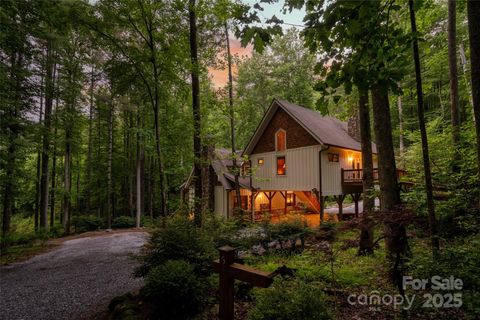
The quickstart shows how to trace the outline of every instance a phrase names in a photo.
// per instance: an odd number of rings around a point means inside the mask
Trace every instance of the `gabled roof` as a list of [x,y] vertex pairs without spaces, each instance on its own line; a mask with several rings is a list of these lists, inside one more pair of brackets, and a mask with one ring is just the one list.
[[[347,129],[347,123],[330,116],[323,116],[316,111],[296,105],[285,100],[274,99],[265,114],[262,120],[244,150],[244,154],[251,154],[270,121],[280,107],[282,109],[295,120],[321,144],[354,150],[361,151],[361,143],[349,135]],[[376,145],[372,142],[372,152],[376,154]]]
[[[211,164],[220,182],[225,189],[229,190],[234,189],[235,183],[235,175],[230,173],[228,167],[233,166],[233,161],[231,155],[231,150],[223,148],[217,148],[214,152],[213,159],[211,159]],[[249,178],[239,177],[239,181],[240,187],[248,189],[250,188],[250,182]],[[187,188],[191,185],[193,177],[193,167],[188,178],[181,186],[182,189]],[[237,150],[237,159],[240,159],[237,163],[238,167],[242,165],[242,161],[239,156],[242,154],[242,150]]]

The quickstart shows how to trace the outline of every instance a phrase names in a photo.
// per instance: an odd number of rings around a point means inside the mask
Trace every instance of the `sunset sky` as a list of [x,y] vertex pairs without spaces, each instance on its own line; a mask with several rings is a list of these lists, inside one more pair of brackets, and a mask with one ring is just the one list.
[[[284,29],[290,28],[293,25],[303,25],[303,18],[305,14],[304,10],[295,10],[290,13],[284,14],[281,12],[284,2],[285,1],[281,0],[277,3],[271,4],[262,4],[264,11],[259,14],[260,18],[264,21],[270,18],[274,15],[278,18],[284,21]],[[240,57],[248,57],[251,55],[253,48],[249,46],[245,48],[241,47],[240,41],[233,37],[230,40],[231,51],[232,55],[237,55]],[[214,86],[218,88],[226,85],[228,76],[226,69],[210,69],[210,73]],[[260,1],[252,0],[242,0],[246,3],[252,5]],[[234,74],[236,70],[234,65]]]

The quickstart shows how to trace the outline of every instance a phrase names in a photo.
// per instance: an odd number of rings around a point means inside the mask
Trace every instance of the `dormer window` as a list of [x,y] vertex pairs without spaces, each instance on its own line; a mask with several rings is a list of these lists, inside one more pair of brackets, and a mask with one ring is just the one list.
[[285,130],[281,129],[279,129],[276,134],[275,138],[276,142],[276,151],[278,152],[285,151],[286,149],[286,134]]

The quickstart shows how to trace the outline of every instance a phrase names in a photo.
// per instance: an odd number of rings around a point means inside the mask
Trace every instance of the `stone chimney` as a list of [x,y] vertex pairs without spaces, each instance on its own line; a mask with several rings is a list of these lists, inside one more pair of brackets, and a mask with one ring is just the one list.
[[347,126],[347,131],[350,136],[354,139],[359,142],[361,141],[360,131],[360,127],[358,114],[355,114],[355,115],[348,119]]

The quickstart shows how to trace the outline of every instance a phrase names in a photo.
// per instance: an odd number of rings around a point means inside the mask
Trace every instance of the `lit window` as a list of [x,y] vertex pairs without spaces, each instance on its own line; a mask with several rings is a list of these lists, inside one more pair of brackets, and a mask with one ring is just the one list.
[[282,129],[280,129],[276,134],[276,151],[285,151],[286,149],[286,132]]
[[264,159],[263,158],[259,158],[258,161],[258,165],[263,165],[264,163]]
[[283,156],[281,157],[277,157],[277,175],[285,175],[286,173],[286,164],[285,157]]
[[337,153],[328,153],[328,161],[331,162],[339,162],[339,154]]

